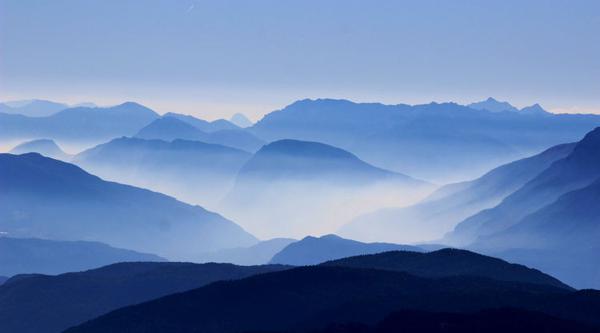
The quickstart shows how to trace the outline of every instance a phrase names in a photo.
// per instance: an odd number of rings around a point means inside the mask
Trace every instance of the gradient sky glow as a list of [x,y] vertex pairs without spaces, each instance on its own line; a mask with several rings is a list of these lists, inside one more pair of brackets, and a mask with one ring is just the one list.
[[538,102],[548,109],[563,112],[600,112],[600,1],[526,1],[351,1],[302,1],[84,0],[0,0],[0,100],[41,98],[71,103],[89,101],[104,105],[134,100],[162,112],[190,113],[210,119],[229,116],[240,110],[255,120],[263,114],[302,98],[328,97],[389,103],[426,103],[433,100],[466,103],[493,96],[521,107]]

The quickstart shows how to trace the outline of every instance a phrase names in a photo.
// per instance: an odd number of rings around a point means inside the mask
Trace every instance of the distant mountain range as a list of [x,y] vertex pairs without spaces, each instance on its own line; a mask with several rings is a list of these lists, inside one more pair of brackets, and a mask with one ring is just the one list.
[[137,103],[128,102],[116,106],[104,108],[96,107],[78,107],[65,109],[47,116],[37,117],[30,117],[19,114],[0,113],[0,139],[25,140],[44,138],[78,141],[102,141],[125,135],[132,135],[155,119],[159,117],[157,113]]
[[42,155],[48,157],[61,160],[66,161],[70,160],[71,156],[64,152],[53,140],[49,139],[38,139],[36,140],[29,141],[18,145],[11,150],[10,153],[15,154],[21,154],[34,152]]
[[503,165],[492,170],[475,180],[447,185],[440,188],[419,203],[408,207],[398,208],[386,208],[360,216],[341,228],[339,232],[342,236],[368,241],[421,242],[437,240],[441,238],[463,220],[474,214],[497,205],[506,197],[528,182],[553,163],[565,157],[573,151],[575,143],[555,146],[539,154]]
[[219,280],[230,280],[243,278],[251,275],[282,270],[288,267],[275,265],[246,267],[224,264],[157,263],[122,263],[82,272],[64,274],[56,276],[48,276],[36,274],[15,276],[0,288],[0,331],[4,333],[57,333],[115,309],[200,287]]
[[[547,275],[527,268],[463,251],[443,250],[436,253],[407,255],[397,252],[347,259],[338,262],[262,274],[235,281],[224,281],[114,311],[65,331],[70,333],[77,332],[201,332],[210,333],[284,331],[309,332],[340,323],[352,322],[362,325],[373,325],[386,316],[399,310],[411,310],[433,312],[449,312],[466,315],[490,309],[514,308],[520,314],[534,312],[559,323],[577,322],[576,328],[588,326],[597,329],[600,324],[600,294],[596,291],[574,291]],[[435,278],[406,273],[404,266],[410,271],[426,267],[425,274],[434,271]],[[531,319],[531,313],[524,317]],[[428,322],[419,322],[422,326]]]
[[473,178],[498,165],[533,154],[558,144],[575,141],[600,124],[600,115],[558,115],[532,111],[539,107],[527,108],[528,112],[495,112],[480,110],[452,103],[417,105],[386,105],[374,103],[355,103],[344,100],[318,99],[298,101],[280,110],[268,114],[249,130],[266,141],[289,139],[322,142],[350,151],[367,162],[387,169],[438,182],[445,182],[460,179]]
[[480,110],[484,110],[492,112],[520,112],[521,114],[532,115],[552,115],[545,110],[537,103],[533,105],[523,108],[519,110],[508,102],[500,102],[490,96],[487,100],[479,102],[469,104],[468,107],[473,109]]
[[0,154],[0,182],[2,186],[0,193],[0,230],[12,237],[35,237],[62,240],[91,240],[104,242],[112,246],[157,254],[170,259],[180,259],[191,258],[198,253],[214,250],[254,244],[257,240],[234,223],[216,214],[199,207],[185,204],[165,195],[125,185],[104,181],[73,165],[31,153],[22,155]]
[[[258,150],[265,142],[252,134],[230,123],[227,123],[235,128],[216,129],[213,123],[203,122],[209,125],[202,125],[198,123],[201,121],[193,117],[194,121],[190,120],[191,116],[181,116],[167,115],[154,121],[139,131],[134,137],[146,139],[157,139],[169,141],[180,139],[195,141],[199,141],[207,143],[219,144],[251,152]],[[211,131],[205,131],[195,126],[207,127]]]
[[369,254],[397,250],[422,252],[423,250],[415,246],[404,245],[385,243],[364,243],[339,237],[335,235],[326,235],[318,238],[309,236],[299,241],[291,243],[273,256],[269,263],[274,264],[284,264],[298,266],[319,264],[328,261],[352,256]]
[[[0,111],[0,139],[16,142],[44,138],[62,141],[75,141],[95,145],[118,137],[136,135],[140,138],[170,141],[180,139],[199,141],[224,145],[252,152],[256,151],[266,143],[283,139],[322,142],[351,152],[370,164],[390,170],[441,183],[472,178],[500,164],[536,153],[557,144],[574,141],[600,124],[600,115],[558,115],[549,113],[537,104],[518,110],[506,102],[499,102],[491,98],[485,101],[465,106],[452,103],[417,105],[388,105],[373,103],[354,103],[349,101],[326,99],[297,101],[281,110],[272,112],[250,127],[248,122],[241,120],[240,126],[223,119],[210,122],[187,115],[168,113],[161,117],[154,111],[132,102],[106,108],[84,106],[67,108],[39,117],[27,117],[22,114],[11,114]],[[169,122],[178,119],[181,123]],[[501,109],[507,112],[493,112]]]
[[10,102],[0,103],[0,113],[14,114],[18,114],[30,117],[40,117],[49,116],[62,110],[69,108],[68,104],[58,103],[54,102],[45,100],[34,99],[32,100],[27,100]]
[[216,205],[231,187],[239,170],[246,161],[250,159],[251,154],[241,150],[215,144],[209,144],[198,141],[189,141],[177,139],[171,142],[123,137],[95,147],[85,151],[74,157],[73,162],[87,170],[106,179],[134,185],[162,192],[188,202],[212,206]]
[[58,241],[38,239],[27,239],[0,237],[0,275],[9,276],[26,273],[57,274],[94,268],[118,262],[135,261],[164,261],[164,259],[154,255],[135,252],[128,250],[114,248],[98,242],[70,241]]
[[262,238],[283,237],[302,237],[307,234],[321,233],[325,230],[334,231],[337,225],[360,210],[371,204],[383,204],[376,197],[388,196],[388,200],[408,197],[407,190],[414,196],[431,190],[431,184],[404,175],[378,168],[363,162],[354,155],[341,149],[321,143],[295,140],[279,140],[264,146],[247,161],[238,173],[234,186],[223,202],[222,211]]

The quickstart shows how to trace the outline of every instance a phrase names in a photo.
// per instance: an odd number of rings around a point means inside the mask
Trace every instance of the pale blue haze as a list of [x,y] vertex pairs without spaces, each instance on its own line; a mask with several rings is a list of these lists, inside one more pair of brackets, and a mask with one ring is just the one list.
[[333,97],[392,103],[424,103],[433,100],[467,103],[493,96],[521,107],[538,102],[551,111],[600,111],[600,1],[249,1],[137,0],[115,1],[67,1],[0,0],[0,99],[44,98],[72,103],[91,100],[102,105],[115,104],[131,98],[163,113],[169,111],[202,115],[206,118],[228,117],[240,110],[256,120],[263,114],[302,98]]

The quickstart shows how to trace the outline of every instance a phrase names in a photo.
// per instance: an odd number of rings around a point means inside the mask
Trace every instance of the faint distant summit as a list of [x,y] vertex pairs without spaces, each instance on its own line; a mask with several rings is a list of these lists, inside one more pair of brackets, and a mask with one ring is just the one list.
[[230,119],[231,122],[240,127],[243,128],[249,127],[253,125],[253,124],[244,114],[240,113],[235,113]]
[[70,157],[52,140],[50,139],[38,139],[23,143],[13,148],[10,152],[13,154],[22,154],[35,152],[48,157],[61,160],[66,160]]
[[51,101],[36,99],[32,99],[30,100],[8,101],[9,102],[0,103],[0,112],[4,113],[15,114],[20,114],[31,117],[42,117],[51,115],[56,113],[69,107],[67,104],[53,102]]
[[480,110],[485,110],[493,112],[499,112],[508,111],[515,112],[520,111],[515,107],[507,102],[502,102],[490,97],[484,101],[469,104],[467,106],[473,109]]
[[523,114],[539,115],[544,114],[548,114],[548,112],[544,109],[537,103],[533,105],[525,107],[519,110],[508,102],[500,101],[490,97],[484,101],[477,102],[466,105],[470,108],[478,110],[486,110],[492,112],[503,112],[507,111],[512,112],[519,112]]
[[522,108],[520,111],[520,112],[528,114],[547,114],[549,113],[538,104],[536,102],[536,104],[526,107]]

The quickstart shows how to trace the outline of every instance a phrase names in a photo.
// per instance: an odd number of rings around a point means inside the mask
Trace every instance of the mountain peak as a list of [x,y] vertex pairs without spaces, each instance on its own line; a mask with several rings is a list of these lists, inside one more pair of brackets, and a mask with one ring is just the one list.
[[131,101],[127,101],[125,102],[120,104],[114,107],[120,107],[133,108],[137,109],[150,110],[150,109],[143,105],[136,102]]

